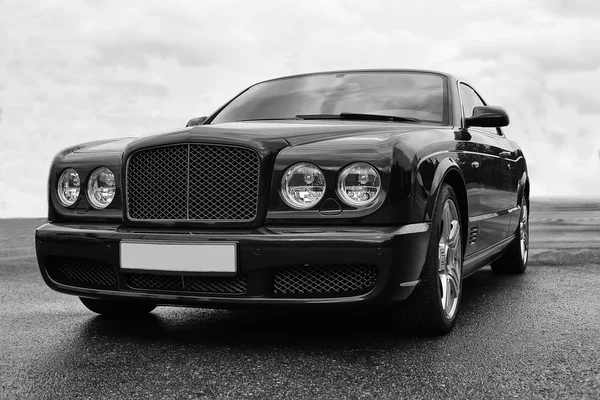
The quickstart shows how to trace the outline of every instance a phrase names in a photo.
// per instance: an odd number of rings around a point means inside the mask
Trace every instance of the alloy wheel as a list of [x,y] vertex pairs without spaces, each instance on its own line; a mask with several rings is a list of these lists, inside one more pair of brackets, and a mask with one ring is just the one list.
[[526,263],[528,258],[529,240],[529,231],[528,212],[527,205],[523,203],[522,209],[522,213],[521,218],[519,223],[520,235],[520,242],[521,254],[522,260],[524,264]]
[[460,295],[461,287],[462,251],[460,225],[458,213],[456,205],[452,199],[448,199],[445,203],[442,212],[438,259],[438,272],[440,284],[440,295],[441,306],[447,319],[452,319],[456,312]]

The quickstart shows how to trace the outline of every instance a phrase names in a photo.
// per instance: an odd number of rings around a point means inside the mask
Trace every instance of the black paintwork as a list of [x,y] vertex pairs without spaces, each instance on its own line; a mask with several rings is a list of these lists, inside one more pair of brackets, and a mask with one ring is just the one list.
[[[298,228],[294,226],[266,227],[248,230],[166,230],[162,229],[146,230],[125,227],[119,224],[85,225],[56,223],[42,225],[36,232],[36,251],[43,278],[49,286],[59,291],[91,297],[139,297],[151,299],[161,304],[185,304],[233,306],[248,304],[314,304],[381,303],[405,299],[410,293],[413,287],[400,287],[390,282],[409,282],[418,280],[421,266],[424,262],[428,238],[428,231],[410,235],[399,234],[395,228],[365,226],[360,228],[326,227],[315,229]],[[123,274],[119,268],[119,244],[122,240],[167,241],[181,243],[191,242],[195,243],[225,241],[238,243],[238,263],[240,270],[249,280],[248,294],[244,295],[216,295],[206,296],[185,294],[143,293],[128,288]],[[277,298],[272,295],[269,283],[274,268],[288,265],[325,263],[350,264],[367,263],[377,265],[378,277],[375,288],[364,295],[340,298],[298,299]],[[92,259],[111,265],[118,274],[119,292],[86,288],[76,288],[55,282],[47,275],[46,266],[52,257],[65,257]]]
[[491,127],[503,127],[509,125],[509,117],[503,108],[495,106],[477,106],[473,108],[473,113],[471,117],[466,118],[466,126]]
[[[372,298],[397,300],[410,294],[410,288],[397,293],[399,283],[419,278],[429,233],[398,235],[396,230],[402,226],[430,221],[441,183],[450,182],[459,197],[465,247],[465,276],[499,256],[516,231],[520,198],[528,195],[529,181],[525,159],[519,147],[499,132],[495,134],[467,123],[462,111],[456,77],[445,74],[448,87],[449,124],[445,126],[394,122],[335,120],[305,120],[238,122],[210,125],[215,113],[202,124],[142,137],[87,143],[61,151],[52,162],[49,181],[49,223],[35,232],[38,257],[43,276],[51,287],[69,293],[100,297],[110,294],[64,287],[50,280],[44,270],[44,258],[53,254],[79,254],[92,259],[109,258],[118,269],[118,241],[124,238],[157,238],[161,240],[231,240],[240,242],[241,271],[268,269],[280,258],[309,263],[306,254],[318,254],[320,263],[342,263],[347,259],[375,260],[382,275],[374,292],[359,299],[338,299],[342,302],[366,301]],[[142,149],[181,143],[209,143],[241,146],[254,149],[261,158],[260,194],[257,218],[252,223],[134,222],[126,218],[124,166],[131,154]],[[96,210],[87,205],[83,189],[81,199],[71,208],[63,208],[56,199],[56,182],[64,168],[75,168],[80,174],[84,189],[91,171],[100,166],[108,166],[117,178],[117,194],[112,204],[105,210]],[[291,209],[279,196],[279,185],[286,167],[301,161],[313,163],[324,171],[327,187],[324,198],[312,209],[300,211]],[[338,173],[343,167],[355,161],[368,162],[379,170],[382,181],[382,194],[376,202],[362,209],[345,205],[335,194]],[[312,227],[326,231],[329,236],[314,238],[310,231],[292,236],[273,233],[276,227]],[[185,297],[144,294],[159,301],[169,303],[204,303],[210,300]],[[477,228],[477,241],[469,243],[467,237]],[[385,249],[387,257],[375,257],[376,249]],[[261,259],[253,259],[250,254],[260,248]],[[355,233],[351,241],[343,228]],[[371,231],[361,233],[360,227],[370,227]],[[294,247],[299,243],[306,244],[305,248]],[[376,229],[392,230],[384,234]],[[500,111],[494,117],[501,119]]]

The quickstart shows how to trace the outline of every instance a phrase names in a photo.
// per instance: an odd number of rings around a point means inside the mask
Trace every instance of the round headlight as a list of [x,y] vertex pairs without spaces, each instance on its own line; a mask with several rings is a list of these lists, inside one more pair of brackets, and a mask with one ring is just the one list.
[[281,198],[291,207],[297,209],[309,209],[318,203],[324,194],[326,186],[324,175],[320,169],[314,165],[307,163],[300,163],[294,165],[287,169],[282,179],[281,186]]
[[93,207],[97,209],[104,209],[114,200],[116,188],[115,177],[112,171],[108,168],[104,167],[99,167],[90,176],[87,187],[88,200]]
[[79,196],[80,192],[80,179],[77,171],[71,168],[68,168],[62,172],[59,178],[57,186],[57,193],[59,202],[65,207],[69,207],[73,205],[77,200]]
[[340,199],[346,204],[352,206],[365,206],[370,204],[375,201],[379,194],[381,189],[381,180],[379,174],[375,168],[368,164],[364,163],[354,163],[343,170],[339,176],[337,192]]

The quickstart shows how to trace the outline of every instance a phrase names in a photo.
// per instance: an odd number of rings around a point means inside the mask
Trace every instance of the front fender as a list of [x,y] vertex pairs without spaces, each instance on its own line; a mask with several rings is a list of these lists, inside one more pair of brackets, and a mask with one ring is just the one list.
[[[431,221],[433,216],[434,209],[439,195],[442,184],[446,181],[449,175],[452,175],[453,184],[457,185],[461,188],[465,188],[465,182],[463,174],[457,162],[453,159],[447,156],[444,158],[433,157],[419,161],[416,172],[415,198],[416,212],[423,216],[423,221]],[[463,193],[459,188],[457,195],[460,197]]]

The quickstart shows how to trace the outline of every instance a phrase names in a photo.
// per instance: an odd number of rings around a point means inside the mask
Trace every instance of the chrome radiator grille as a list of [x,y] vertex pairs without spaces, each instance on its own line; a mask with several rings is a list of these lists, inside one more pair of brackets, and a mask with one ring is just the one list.
[[258,205],[260,160],[256,152],[248,148],[201,144],[185,144],[161,147],[138,151],[131,156],[127,165],[126,177],[127,215],[132,220],[171,220],[248,222],[255,219]]

